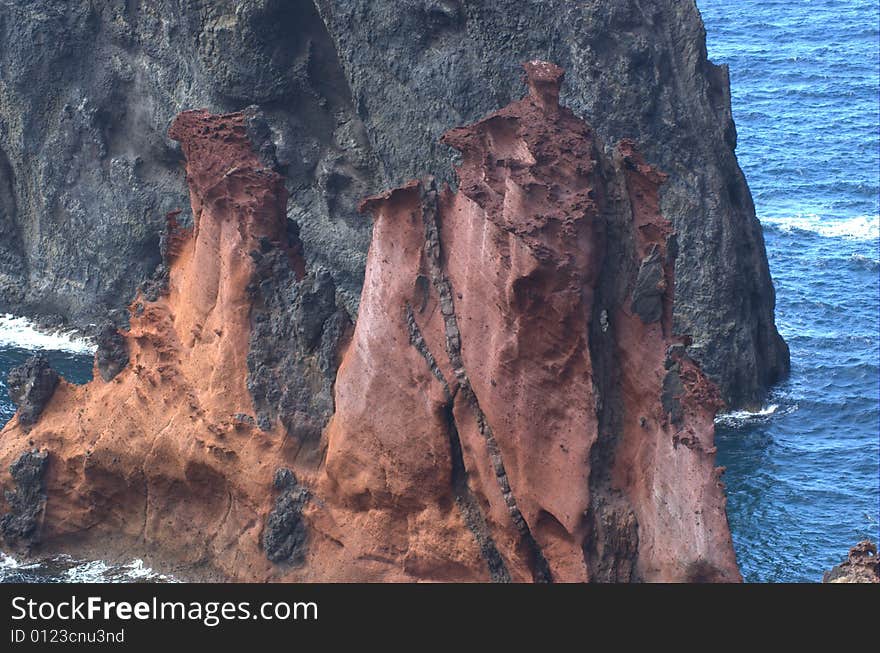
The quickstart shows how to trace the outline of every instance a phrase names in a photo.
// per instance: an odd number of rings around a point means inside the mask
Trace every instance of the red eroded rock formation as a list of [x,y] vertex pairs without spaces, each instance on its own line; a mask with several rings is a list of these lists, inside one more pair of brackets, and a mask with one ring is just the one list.
[[0,436],[3,469],[21,460],[7,483],[23,496],[3,509],[33,548],[151,556],[188,572],[243,580],[444,581],[739,581],[712,442],[718,393],[684,352],[683,341],[671,332],[676,237],[657,205],[663,174],[646,164],[627,141],[606,151],[589,126],[558,103],[563,70],[546,62],[525,63],[530,95],[469,127],[451,130],[442,140],[462,153],[459,190],[439,189],[429,177],[363,201],[375,222],[357,324],[337,348],[334,411],[318,441],[310,442],[291,414],[257,428],[247,355],[255,318],[258,251],[285,251],[289,268],[302,277],[303,261],[286,232],[284,185],[250,148],[244,114],[182,113],[170,131],[185,149],[195,224],[190,235],[175,226],[167,289],[154,301],[133,302],[127,366],[108,383],[98,376],[86,387],[61,384],[32,428],[14,419]]
[[134,554],[138,547],[179,564],[194,565],[224,560],[223,548],[231,557],[218,568],[237,577],[267,577],[273,568],[260,549],[259,537],[267,511],[275,458],[283,440],[278,432],[266,433],[234,416],[254,412],[246,384],[251,302],[247,290],[254,268],[248,253],[262,237],[278,241],[284,233],[285,194],[282,177],[265,168],[248,144],[243,114],[215,116],[202,112],[185,112],[178,117],[169,134],[181,142],[186,157],[194,220],[192,230],[183,230],[170,215],[165,257],[172,268],[164,294],[151,303],[139,295],[131,305],[130,329],[124,334],[130,363],[108,383],[99,376],[83,387],[62,382],[35,426],[29,430],[15,417],[0,435],[0,455],[4,472],[23,450],[37,448],[49,452],[44,480],[46,499],[38,538],[51,549],[101,556]]
[[827,571],[823,575],[822,583],[880,583],[880,562],[877,555],[877,546],[869,540],[863,540],[850,549],[847,560]]

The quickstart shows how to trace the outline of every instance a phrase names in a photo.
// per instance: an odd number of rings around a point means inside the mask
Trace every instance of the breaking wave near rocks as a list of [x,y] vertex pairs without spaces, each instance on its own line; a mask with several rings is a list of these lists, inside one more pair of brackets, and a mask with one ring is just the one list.
[[860,241],[877,241],[880,237],[880,216],[861,215],[848,218],[839,218],[825,217],[815,214],[800,214],[790,217],[761,217],[760,221],[767,228],[774,229],[784,232],[800,231],[812,233],[827,238],[841,238]]

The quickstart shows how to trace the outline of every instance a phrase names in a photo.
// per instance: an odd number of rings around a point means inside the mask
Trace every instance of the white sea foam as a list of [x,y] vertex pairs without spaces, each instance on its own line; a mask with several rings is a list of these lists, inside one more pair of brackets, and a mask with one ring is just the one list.
[[37,566],[37,563],[23,563],[10,556],[4,552],[0,551],[0,576],[2,576],[2,570],[16,570],[31,569]]
[[102,561],[75,561],[67,556],[60,556],[54,560],[63,559],[72,565],[62,575],[64,582],[77,583],[102,582],[142,582],[147,581],[176,582],[172,577],[156,572],[152,569],[145,566],[143,560],[136,559],[126,565],[110,565]]
[[775,417],[792,413],[798,409],[798,404],[793,404],[782,406],[773,402],[756,411],[742,410],[737,410],[717,415],[714,423],[726,426],[730,428],[737,428],[745,425],[765,422]]
[[33,323],[26,318],[5,314],[0,314],[0,347],[15,347],[31,350],[48,350],[87,355],[93,354],[96,348],[95,344],[89,339],[80,336],[73,331],[57,330],[50,332],[38,330]]
[[868,241],[880,239],[880,215],[862,215],[844,219],[824,218],[815,214],[799,214],[795,216],[783,217],[761,217],[760,221],[766,225],[772,225],[784,231],[800,230],[812,232],[824,237],[833,238],[844,238],[853,240]]
[[158,573],[150,568],[145,566],[143,560],[139,559],[135,559],[130,563],[122,567],[126,570],[126,575],[130,578],[136,580],[160,580],[163,582],[177,582],[173,577],[163,574]]
[[0,581],[9,573],[30,571],[36,573],[48,574],[53,580],[68,583],[113,582],[178,582],[174,577],[159,573],[144,565],[143,559],[136,559],[125,565],[111,565],[102,561],[81,561],[64,554],[41,560],[29,562],[22,562],[4,552],[0,552]]

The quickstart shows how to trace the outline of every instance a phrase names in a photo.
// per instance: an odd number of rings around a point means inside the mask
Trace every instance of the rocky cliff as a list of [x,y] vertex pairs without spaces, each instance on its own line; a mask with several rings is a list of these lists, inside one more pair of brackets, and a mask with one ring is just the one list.
[[[693,0],[551,1],[369,0],[272,0],[64,2],[0,2],[0,254],[0,310],[60,316],[82,326],[103,323],[161,263],[160,236],[166,213],[186,206],[186,191],[178,172],[182,151],[165,133],[176,113],[195,106],[226,113],[259,103],[289,197],[287,215],[298,234],[316,300],[327,312],[341,306],[352,321],[356,318],[371,226],[356,213],[357,200],[378,187],[390,187],[431,169],[439,180],[452,180],[452,150],[437,140],[448,129],[474,120],[520,95],[519,61],[549,57],[571,71],[563,98],[578,116],[588,117],[609,148],[626,137],[638,143],[648,161],[670,175],[659,196],[663,213],[674,225],[680,245],[672,329],[692,335],[689,354],[699,361],[731,405],[757,402],[763,389],[788,370],[788,350],[774,328],[774,298],[762,238],[750,194],[735,157],[736,133],[731,117],[727,70],[707,61],[703,26]],[[187,226],[193,217],[185,209],[179,220]]]
[[[677,261],[687,253],[659,198],[668,176],[646,162],[629,140],[607,149],[596,131],[559,103],[563,70],[547,62],[525,63],[529,95],[467,127],[448,130],[442,141],[461,154],[457,192],[427,176],[361,202],[374,223],[357,319],[353,327],[316,274],[286,216],[287,194],[263,120],[253,112],[214,115],[196,110],[180,114],[169,131],[185,155],[194,225],[188,229],[170,214],[162,241],[163,271],[131,303],[129,329],[105,337],[93,382],[79,388],[62,381],[41,400],[34,420],[15,417],[0,435],[0,462],[7,491],[0,531],[8,547],[149,556],[189,573],[240,580],[451,581],[739,581],[715,456],[713,419],[722,399],[674,331]],[[44,368],[33,364],[18,373],[23,387]]]

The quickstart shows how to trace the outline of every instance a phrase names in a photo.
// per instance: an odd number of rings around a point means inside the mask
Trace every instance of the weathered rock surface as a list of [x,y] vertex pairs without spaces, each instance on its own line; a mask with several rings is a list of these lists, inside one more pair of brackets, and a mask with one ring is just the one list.
[[[357,322],[349,329],[331,276],[302,256],[304,242],[287,225],[285,183],[252,126],[255,113],[184,112],[171,127],[186,157],[193,218],[192,230],[176,230],[165,290],[152,301],[140,294],[132,304],[126,339],[130,362],[108,383],[99,377],[81,388],[63,382],[31,431],[14,418],[0,436],[0,463],[12,461],[28,443],[52,455],[46,474],[47,501],[39,533],[44,548],[145,554],[186,571],[239,580],[452,581],[738,581],[715,455],[713,418],[721,398],[674,332],[676,232],[661,210],[660,189],[666,177],[644,161],[628,140],[608,151],[595,131],[559,103],[562,69],[537,60],[525,65],[530,95],[467,127],[447,131],[443,141],[461,152],[458,193],[427,178],[363,201],[374,222]],[[644,258],[659,266],[659,316],[634,313]]]
[[855,545],[850,551],[846,561],[834,567],[823,575],[822,583],[880,583],[880,561],[877,557],[877,546],[867,539]]
[[446,130],[473,120],[521,95],[519,62],[550,57],[571,71],[563,99],[578,115],[588,117],[607,146],[627,137],[638,143],[647,160],[670,174],[661,192],[661,210],[672,222],[680,240],[673,328],[694,337],[689,349],[731,404],[758,402],[762,389],[788,371],[788,350],[774,328],[774,297],[761,233],[750,194],[735,157],[736,133],[731,117],[727,70],[707,61],[703,25],[693,0],[557,1],[467,3],[456,0],[257,0],[106,2],[31,0],[0,3],[0,244],[0,309],[64,316],[82,327],[100,323],[109,309],[118,308],[161,262],[159,241],[165,213],[187,206],[185,187],[178,173],[180,149],[164,132],[176,113],[198,105],[219,113],[261,104],[267,121],[262,127],[290,195],[286,215],[295,222],[308,270],[325,270],[351,322],[356,316],[371,226],[356,214],[356,202],[377,187],[395,185],[431,169],[440,180],[451,178],[452,151],[437,141]]

